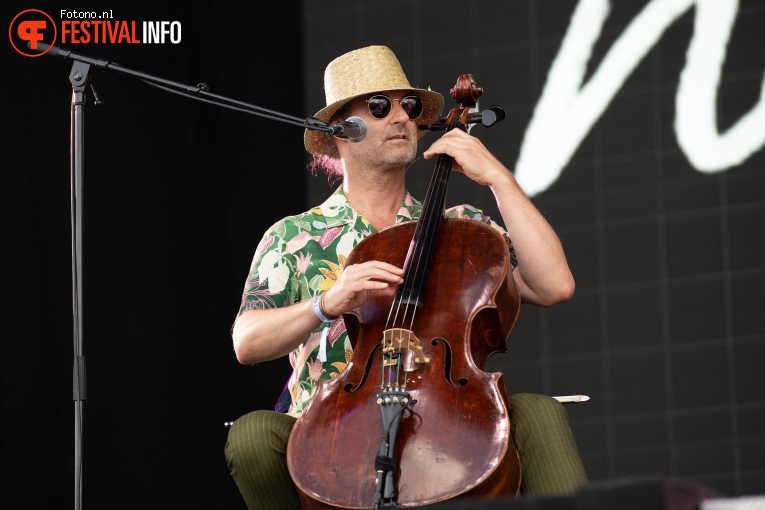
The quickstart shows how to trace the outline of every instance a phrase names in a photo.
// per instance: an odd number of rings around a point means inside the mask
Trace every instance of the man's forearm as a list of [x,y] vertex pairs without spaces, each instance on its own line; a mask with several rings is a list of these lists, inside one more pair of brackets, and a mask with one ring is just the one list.
[[249,310],[239,316],[233,329],[233,340],[234,348],[238,361],[243,364],[252,364],[278,358],[288,354],[299,346],[319,325],[321,321],[314,314],[311,300],[307,300],[288,307],[265,310]]
[[492,186],[505,227],[513,243],[518,265],[514,276],[520,288],[523,301],[542,306],[551,306],[567,300],[572,296],[575,284],[559,239],[553,229],[519,187],[509,170],[505,179],[501,179]]

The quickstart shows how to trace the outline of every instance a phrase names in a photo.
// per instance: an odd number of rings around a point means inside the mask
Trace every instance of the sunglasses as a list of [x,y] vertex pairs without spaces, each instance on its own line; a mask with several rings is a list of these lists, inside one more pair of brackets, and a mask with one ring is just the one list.
[[410,120],[416,119],[421,115],[423,108],[422,100],[416,96],[408,96],[401,99],[392,99],[383,95],[375,95],[366,100],[370,114],[377,119],[383,119],[391,112],[393,101],[399,101],[401,106],[407,114]]

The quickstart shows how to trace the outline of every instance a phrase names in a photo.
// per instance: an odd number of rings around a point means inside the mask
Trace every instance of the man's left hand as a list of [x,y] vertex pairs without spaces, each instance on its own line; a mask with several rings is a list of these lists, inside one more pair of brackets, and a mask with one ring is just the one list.
[[429,159],[438,154],[447,154],[454,159],[452,170],[462,172],[475,182],[492,187],[502,179],[510,177],[510,171],[494,157],[478,139],[459,129],[454,129],[446,134],[436,141],[424,152],[423,157]]

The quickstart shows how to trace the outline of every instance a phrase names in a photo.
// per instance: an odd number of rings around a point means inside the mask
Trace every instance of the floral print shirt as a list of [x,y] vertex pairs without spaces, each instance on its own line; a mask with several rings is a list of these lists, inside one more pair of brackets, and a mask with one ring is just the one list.
[[[313,298],[328,290],[337,280],[352,249],[364,238],[377,231],[362,215],[353,209],[340,188],[321,205],[299,215],[287,217],[273,225],[263,237],[257,248],[245,286],[238,316],[248,310],[284,307]],[[298,417],[315,393],[317,381],[330,379],[338,376],[346,366],[353,353],[342,316],[332,323],[322,323],[289,357],[293,372],[275,409]],[[477,209],[467,204],[448,209],[445,213],[446,218],[466,218],[482,221],[498,229],[506,239],[511,251],[511,264],[514,269],[516,263],[511,244],[504,229]],[[396,224],[419,218],[422,205],[407,192],[396,219]]]

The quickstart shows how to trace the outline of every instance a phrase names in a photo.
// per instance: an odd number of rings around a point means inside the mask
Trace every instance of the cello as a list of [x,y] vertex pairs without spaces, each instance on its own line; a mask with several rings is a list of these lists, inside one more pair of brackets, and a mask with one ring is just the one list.
[[[287,448],[288,467],[304,509],[334,507],[356,508],[413,507],[466,496],[497,497],[517,494],[520,486],[520,462],[510,434],[510,406],[501,374],[483,371],[489,357],[498,352],[507,352],[507,341],[519,314],[520,294],[511,274],[509,248],[502,235],[490,225],[470,219],[444,219],[446,189],[454,158],[440,153],[418,220],[390,226],[365,238],[351,251],[346,265],[378,260],[405,268],[404,279],[393,297],[375,297],[343,316],[354,351],[345,369],[337,378],[319,383],[315,394],[293,428]],[[461,75],[451,93],[458,103],[437,125],[420,127],[433,130],[465,129],[470,123],[481,122],[488,127],[505,116],[500,106],[479,113],[471,112],[483,92],[470,75]]]

